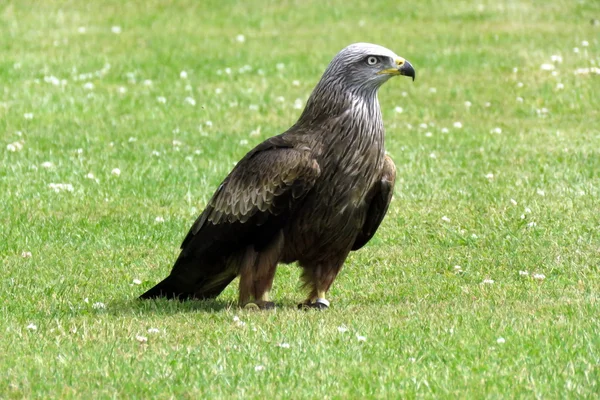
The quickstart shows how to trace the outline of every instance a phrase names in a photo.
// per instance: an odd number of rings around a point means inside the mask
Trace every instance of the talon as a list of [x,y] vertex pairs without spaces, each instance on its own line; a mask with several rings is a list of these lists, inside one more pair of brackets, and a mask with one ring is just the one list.
[[250,302],[246,304],[242,307],[246,310],[252,311],[256,311],[260,310],[260,308],[256,303]]
[[329,301],[323,298],[319,298],[314,302],[309,301],[311,300],[307,300],[306,302],[298,304],[298,309],[301,310],[307,310],[312,309],[323,310],[329,308],[330,303],[329,302]]
[[318,305],[318,308],[323,309],[329,308],[330,304],[330,303],[327,299],[323,298],[317,298],[315,302],[315,305]]
[[247,310],[257,311],[260,310],[271,310],[275,309],[275,303],[270,301],[257,301],[255,302],[250,302],[244,305],[243,308]]

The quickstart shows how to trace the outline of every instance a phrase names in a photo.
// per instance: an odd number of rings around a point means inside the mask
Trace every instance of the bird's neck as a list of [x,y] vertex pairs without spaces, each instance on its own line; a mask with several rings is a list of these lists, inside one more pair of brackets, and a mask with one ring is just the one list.
[[362,123],[365,129],[383,130],[381,114],[377,94],[378,87],[358,87],[348,88],[343,83],[321,80],[308,100],[305,108],[296,125],[304,127],[317,126],[323,127],[331,123],[337,125],[347,120],[350,125],[354,125],[353,121]]

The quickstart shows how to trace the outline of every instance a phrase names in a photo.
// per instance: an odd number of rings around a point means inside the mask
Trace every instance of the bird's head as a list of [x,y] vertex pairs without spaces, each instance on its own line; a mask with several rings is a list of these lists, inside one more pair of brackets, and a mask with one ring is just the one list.
[[377,88],[389,79],[394,76],[402,75],[415,78],[415,70],[409,62],[392,51],[384,47],[378,45],[367,43],[356,43],[348,46],[339,52],[331,62],[325,75],[331,75],[339,77],[352,86],[363,87]]

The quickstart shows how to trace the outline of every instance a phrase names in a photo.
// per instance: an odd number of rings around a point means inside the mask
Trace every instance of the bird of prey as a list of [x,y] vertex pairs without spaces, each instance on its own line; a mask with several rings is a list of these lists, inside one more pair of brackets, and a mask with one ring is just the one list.
[[395,179],[395,165],[384,149],[384,129],[377,93],[380,86],[392,77],[402,75],[415,78],[415,71],[410,63],[387,48],[367,43],[356,43],[344,48],[334,57],[310,96],[298,121],[285,132],[262,142],[243,157],[221,184],[183,241],[180,253],[169,276],[139,298],[211,299],[218,295],[239,275],[239,304],[244,307],[266,309],[275,307],[268,297],[277,265],[297,262],[303,270],[301,279],[309,294],[299,308],[328,308],[329,304],[326,295],[349,253],[360,249],[371,239],[385,216],[392,196]]

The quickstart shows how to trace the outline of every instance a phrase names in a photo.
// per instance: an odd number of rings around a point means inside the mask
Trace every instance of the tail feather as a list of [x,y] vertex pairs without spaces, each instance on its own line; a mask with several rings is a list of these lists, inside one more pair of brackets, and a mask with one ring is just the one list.
[[143,294],[138,298],[143,299],[163,298],[184,300],[191,299],[209,299],[216,298],[233,280],[237,275],[237,271],[227,268],[225,263],[218,263],[210,265],[199,266],[197,261],[180,257],[175,264],[171,273],[169,276]]

